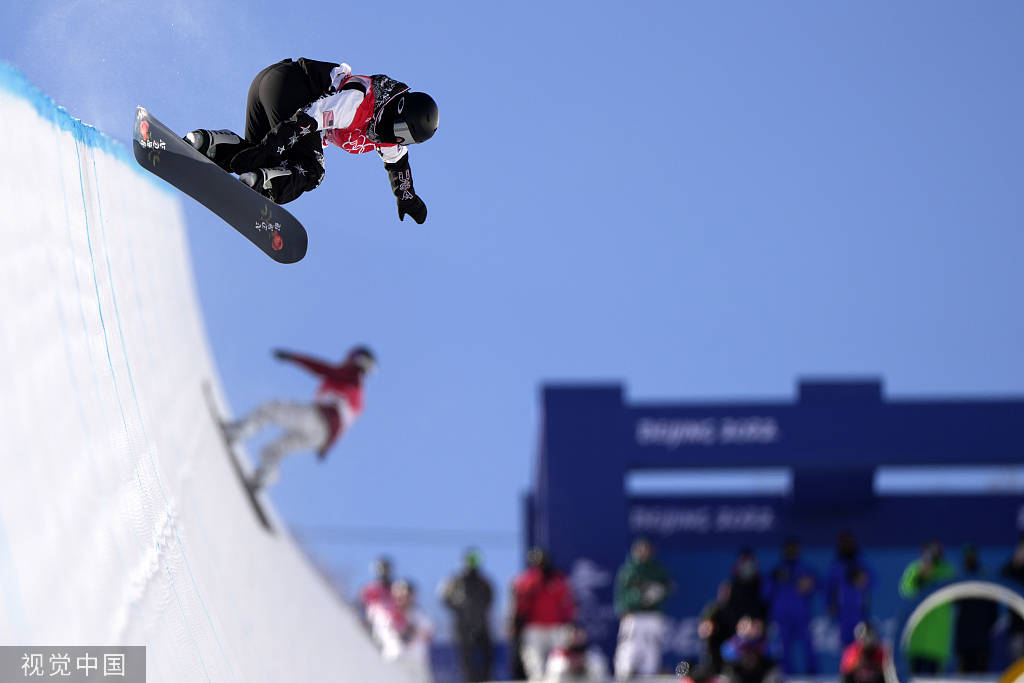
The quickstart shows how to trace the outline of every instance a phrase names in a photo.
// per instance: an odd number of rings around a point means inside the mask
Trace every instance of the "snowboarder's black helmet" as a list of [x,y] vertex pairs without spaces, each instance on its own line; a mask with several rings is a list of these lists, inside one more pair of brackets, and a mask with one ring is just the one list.
[[409,91],[399,95],[389,104],[391,125],[385,128],[389,133],[393,133],[394,139],[398,144],[407,145],[424,142],[433,136],[438,126],[438,109],[433,99],[426,93]]

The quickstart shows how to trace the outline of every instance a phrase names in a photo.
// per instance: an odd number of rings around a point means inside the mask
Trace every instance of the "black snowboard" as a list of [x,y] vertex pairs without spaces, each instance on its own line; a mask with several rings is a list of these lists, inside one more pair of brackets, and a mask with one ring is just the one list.
[[307,249],[307,234],[301,223],[285,209],[245,185],[236,177],[220,168],[152,116],[145,108],[138,106],[133,135],[133,147],[135,158],[141,166],[195,199],[225,221],[274,260],[283,263],[293,263],[303,259]]
[[236,475],[240,482],[259,521],[267,531],[273,534],[274,530],[254,490],[250,484],[248,476],[243,471],[236,452],[231,442],[227,437],[223,427],[224,422],[209,382],[204,382],[203,387],[204,396],[218,432],[222,438],[228,458]]

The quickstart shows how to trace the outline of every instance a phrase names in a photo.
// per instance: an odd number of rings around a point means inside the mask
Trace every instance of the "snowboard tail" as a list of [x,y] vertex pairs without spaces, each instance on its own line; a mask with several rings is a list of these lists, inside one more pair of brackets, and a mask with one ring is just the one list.
[[275,261],[282,263],[294,263],[302,259],[306,253],[308,239],[305,229],[297,219],[284,208],[250,188],[200,153],[149,113],[145,108],[138,106],[133,135],[133,149],[136,160],[142,167],[174,186],[206,207],[230,225]]

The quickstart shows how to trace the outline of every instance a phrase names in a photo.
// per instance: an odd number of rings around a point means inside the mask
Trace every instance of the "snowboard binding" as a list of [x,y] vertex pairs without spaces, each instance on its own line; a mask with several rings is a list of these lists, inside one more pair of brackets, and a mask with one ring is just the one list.
[[230,130],[215,130],[197,129],[187,134],[183,139],[191,146],[211,160],[224,170],[231,172],[230,163],[235,154],[250,146],[248,142]]

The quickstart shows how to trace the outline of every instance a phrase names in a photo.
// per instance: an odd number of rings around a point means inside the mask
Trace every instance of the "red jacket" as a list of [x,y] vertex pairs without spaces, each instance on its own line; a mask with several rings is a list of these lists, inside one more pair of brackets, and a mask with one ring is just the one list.
[[545,626],[571,623],[575,619],[576,607],[571,588],[564,574],[557,571],[546,577],[539,568],[531,568],[521,573],[514,582],[516,615],[526,625],[540,625]]
[[884,669],[887,655],[884,646],[878,644],[869,652],[865,652],[863,644],[858,641],[851,644],[844,651],[841,658],[840,667],[841,674],[846,675],[853,674],[855,679],[866,680],[872,680],[881,675]]
[[289,352],[284,357],[323,378],[315,396],[315,403],[321,411],[327,423],[329,432],[328,439],[318,451],[322,457],[339,437],[362,412],[364,407],[363,372],[353,363],[330,364],[314,358]]
[[389,602],[391,601],[391,595],[390,586],[386,586],[381,580],[377,579],[361,587],[359,594],[359,599],[365,609],[375,604]]
[[374,112],[375,96],[371,79],[365,76],[349,76],[341,84],[357,83],[363,86],[365,94],[354,115],[351,123],[347,127],[329,129],[324,132],[324,144],[330,143],[350,153],[357,154],[376,150],[377,146],[366,134]]
[[[376,125],[380,121],[385,105],[395,98],[408,90],[408,86],[382,74],[370,76],[352,75],[347,64],[343,64],[331,70],[331,90],[305,108],[304,112],[316,122],[317,130],[322,136],[324,146],[332,144],[350,153],[358,154],[381,149],[383,158],[390,163],[397,161],[404,153],[404,149],[394,144],[381,141],[376,131]],[[387,154],[382,150],[393,148]]]

